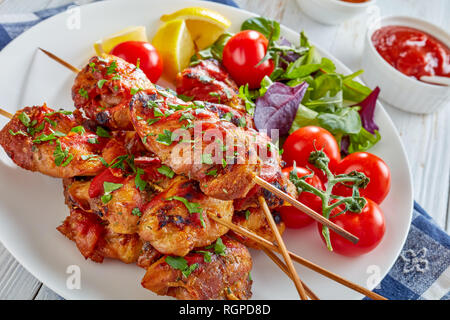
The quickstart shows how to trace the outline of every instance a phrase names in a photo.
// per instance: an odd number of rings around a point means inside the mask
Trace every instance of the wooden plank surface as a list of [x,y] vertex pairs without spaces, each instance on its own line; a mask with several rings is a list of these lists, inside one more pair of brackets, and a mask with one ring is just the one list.
[[[450,105],[445,106],[440,112],[430,115],[414,115],[396,109],[384,103],[400,134],[407,151],[413,175],[415,198],[443,228],[450,231],[450,208],[449,204],[450,176]],[[362,16],[346,22],[339,26],[325,26],[314,21],[302,13],[295,0],[235,0],[241,8],[268,17],[276,19],[286,26],[298,31],[305,30],[308,36],[322,47],[328,50],[353,70],[359,69],[362,46],[362,38],[367,16]],[[26,271],[7,251],[0,243],[0,299],[26,299],[53,300],[61,298]],[[450,20],[448,16],[450,9],[450,0],[377,0],[377,7],[372,8],[371,15],[407,15],[422,18],[440,26],[446,30],[450,30]],[[74,1],[66,0],[0,0],[0,15],[34,11],[69,3]],[[93,0],[82,0],[77,3],[85,3]]]

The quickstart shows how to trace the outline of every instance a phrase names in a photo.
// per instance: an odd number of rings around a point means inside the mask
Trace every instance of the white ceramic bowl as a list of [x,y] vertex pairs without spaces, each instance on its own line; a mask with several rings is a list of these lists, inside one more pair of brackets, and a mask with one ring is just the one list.
[[398,25],[410,27],[426,32],[450,47],[450,35],[442,29],[432,24],[422,20],[409,17],[394,16],[381,18],[369,27],[365,39],[364,50],[362,60],[362,68],[365,70],[362,76],[364,80],[369,87],[379,86],[381,90],[380,94],[380,98],[398,108],[409,112],[421,114],[430,113],[434,112],[450,102],[450,87],[435,85],[426,83],[407,76],[397,70],[382,58],[376,50],[371,39],[374,32],[381,27],[389,25]]
[[360,3],[352,3],[339,0],[297,0],[298,4],[305,13],[312,18],[317,21],[324,24],[333,25],[339,24],[356,16],[365,12],[367,8],[375,3],[375,0],[370,0]]

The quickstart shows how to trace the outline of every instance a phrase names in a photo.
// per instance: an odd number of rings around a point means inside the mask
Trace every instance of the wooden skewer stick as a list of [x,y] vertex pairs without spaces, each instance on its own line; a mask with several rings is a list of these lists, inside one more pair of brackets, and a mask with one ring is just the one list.
[[46,54],[48,56],[60,64],[67,68],[76,73],[79,73],[81,70],[78,68],[70,64],[52,53],[48,51],[41,48],[38,49],[40,50]]
[[328,227],[338,234],[347,239],[353,243],[357,243],[359,240],[358,238],[341,227],[337,225],[332,222],[308,207],[284,192],[280,190],[266,181],[257,176],[254,177],[256,183],[265,189],[273,193],[280,198],[288,202],[298,209],[317,221],[322,224]]
[[[318,265],[291,252],[288,252],[291,258],[298,263],[320,274],[337,282],[370,298],[376,300],[387,300],[386,298],[367,289],[344,278]],[[281,253],[281,249],[276,245],[264,238],[257,235],[246,229],[242,227],[226,221],[215,216],[209,213],[210,218],[218,223],[223,225],[235,232],[242,235],[271,250],[276,251]]]
[[0,108],[0,115],[1,115],[10,119],[14,118],[13,117],[13,114],[12,114],[7,111]]
[[286,247],[279,231],[271,213],[263,196],[259,196],[258,199],[260,206],[265,214],[266,219],[274,234],[279,248],[281,249],[281,253],[285,261],[292,279],[296,287],[300,297],[303,300],[307,300],[307,296],[304,288],[289,255]]
[[[286,265],[270,250],[262,246],[261,245],[260,249],[265,252],[266,255],[283,271],[286,275],[292,279],[291,275]],[[312,300],[320,300],[310,288],[302,281],[302,284],[307,294],[310,298]]]

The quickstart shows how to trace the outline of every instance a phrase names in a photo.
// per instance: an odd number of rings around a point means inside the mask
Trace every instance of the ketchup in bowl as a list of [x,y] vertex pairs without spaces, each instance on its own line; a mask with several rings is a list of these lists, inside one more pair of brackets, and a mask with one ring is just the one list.
[[450,50],[446,45],[432,36],[422,31],[410,27],[389,25],[382,27],[373,33],[371,40],[379,54],[390,64],[399,71],[408,76],[418,79],[422,76],[439,76],[450,77]]

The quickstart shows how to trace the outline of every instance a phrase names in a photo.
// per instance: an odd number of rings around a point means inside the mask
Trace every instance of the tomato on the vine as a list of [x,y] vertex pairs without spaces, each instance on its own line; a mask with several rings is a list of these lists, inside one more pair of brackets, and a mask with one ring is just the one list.
[[141,41],[126,41],[115,46],[110,53],[111,54],[120,58],[139,67],[146,75],[151,82],[156,82],[160,77],[162,73],[163,69],[163,62],[161,57],[157,50],[154,46],[147,42]]
[[[357,171],[365,174],[370,180],[369,184],[363,189],[359,189],[361,196],[368,198],[379,204],[383,201],[389,192],[391,183],[390,170],[386,163],[378,157],[370,153],[364,152],[357,152],[351,154],[346,157],[336,166],[335,171],[336,174],[344,174],[349,173],[352,171]],[[343,196],[352,196],[352,189],[341,184],[337,184],[333,189],[333,194]]]
[[[301,228],[309,225],[314,222],[314,219],[292,206],[283,206],[276,209],[280,214],[283,221],[288,228]],[[316,195],[310,192],[303,191],[297,198],[298,201],[304,204],[318,213],[321,214],[322,208],[322,202],[320,198]],[[305,181],[312,186],[320,190],[324,190],[324,186],[320,179],[315,175],[314,176],[306,178]],[[300,178],[311,174],[311,171],[305,168],[301,167],[297,167],[297,176]],[[285,176],[289,177],[289,173],[293,170],[293,167],[288,167],[281,170]]]
[[295,162],[297,166],[306,167],[310,168],[324,181],[326,181],[326,177],[321,170],[316,168],[307,161],[311,153],[316,150],[323,150],[330,160],[329,167],[332,171],[341,159],[339,146],[331,133],[321,127],[313,126],[307,126],[299,129],[290,134],[283,145],[283,150],[282,159],[290,166]]
[[[367,203],[361,213],[348,212],[332,217],[339,213],[342,209],[336,208],[331,215],[330,220],[347,231],[359,238],[358,243],[354,244],[336,233],[330,229],[329,231],[331,244],[334,252],[347,256],[358,256],[372,251],[381,241],[385,232],[385,221],[383,213],[377,204],[373,200],[367,199]],[[319,233],[323,241],[325,242],[322,232],[322,225],[318,223],[318,227]]]
[[239,32],[229,39],[223,50],[223,64],[232,77],[238,85],[244,85],[248,83],[249,89],[255,89],[260,87],[260,84],[264,76],[270,76],[274,69],[274,64],[273,60],[269,59],[261,63],[267,52],[269,41],[263,34],[253,30],[246,30]]

